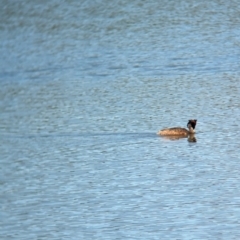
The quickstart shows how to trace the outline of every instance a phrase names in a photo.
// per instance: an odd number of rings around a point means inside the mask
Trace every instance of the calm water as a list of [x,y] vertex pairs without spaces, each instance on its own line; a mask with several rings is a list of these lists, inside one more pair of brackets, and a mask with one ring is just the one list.
[[[0,239],[7,239],[174,239],[240,239],[240,136],[240,9],[238,1],[164,1],[123,0],[67,1],[32,1],[2,0],[0,4],[0,98]],[[159,137],[155,134],[161,128],[173,126],[185,126],[190,118],[198,119],[196,142],[189,142],[186,138],[174,140]]]

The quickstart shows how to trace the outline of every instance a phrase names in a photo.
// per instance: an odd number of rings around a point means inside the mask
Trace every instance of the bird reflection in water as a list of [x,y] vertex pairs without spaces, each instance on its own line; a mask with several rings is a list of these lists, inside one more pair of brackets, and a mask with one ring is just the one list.
[[195,134],[190,134],[187,136],[179,136],[175,135],[171,136],[161,136],[162,138],[174,141],[175,140],[184,139],[182,138],[187,138],[187,141],[190,142],[197,142],[197,140],[195,136]]

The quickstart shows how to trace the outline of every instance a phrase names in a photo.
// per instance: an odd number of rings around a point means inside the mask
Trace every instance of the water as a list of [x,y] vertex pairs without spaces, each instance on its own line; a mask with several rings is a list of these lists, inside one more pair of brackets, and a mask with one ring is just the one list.
[[[0,152],[1,159],[0,172],[0,239],[240,239],[240,175],[239,158],[240,87],[239,82],[240,56],[239,3],[234,1],[129,1],[47,1],[1,1],[0,16]],[[190,118],[198,119],[196,142],[190,142],[185,138],[174,140],[158,137],[155,132],[165,127],[178,126],[185,127]]]

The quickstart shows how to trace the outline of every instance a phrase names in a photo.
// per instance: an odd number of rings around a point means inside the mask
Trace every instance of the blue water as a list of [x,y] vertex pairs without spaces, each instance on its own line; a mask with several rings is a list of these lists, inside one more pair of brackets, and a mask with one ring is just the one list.
[[[127,1],[38,1],[11,1],[0,2],[0,191],[0,239],[182,239],[240,239],[240,169],[239,165],[240,93],[239,77],[240,57],[239,3],[232,1],[143,1],[139,0]],[[189,119],[198,119],[195,137],[197,142],[191,142],[186,138],[174,139],[160,137],[155,134],[159,129],[177,126],[185,127]]]

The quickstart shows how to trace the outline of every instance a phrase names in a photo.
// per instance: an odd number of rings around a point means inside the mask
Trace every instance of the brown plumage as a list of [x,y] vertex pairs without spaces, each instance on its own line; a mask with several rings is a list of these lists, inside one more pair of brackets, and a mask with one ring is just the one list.
[[187,126],[189,130],[188,130],[184,128],[178,127],[168,128],[160,130],[157,134],[163,136],[187,136],[194,133],[195,125],[196,127],[197,120],[189,120],[187,124]]

